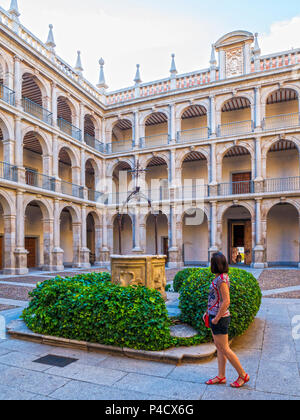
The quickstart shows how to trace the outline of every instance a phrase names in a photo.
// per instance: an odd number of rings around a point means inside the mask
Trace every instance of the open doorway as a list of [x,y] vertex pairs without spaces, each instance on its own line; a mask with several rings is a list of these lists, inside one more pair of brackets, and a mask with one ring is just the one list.
[[251,220],[229,220],[228,233],[229,231],[229,244],[228,248],[229,252],[229,260],[230,264],[235,265],[251,265],[252,261],[252,233]]

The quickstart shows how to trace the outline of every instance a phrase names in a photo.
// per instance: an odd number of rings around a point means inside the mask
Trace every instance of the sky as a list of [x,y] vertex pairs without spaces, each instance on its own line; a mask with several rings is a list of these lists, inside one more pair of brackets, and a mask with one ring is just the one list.
[[[208,68],[212,44],[225,34],[234,30],[246,30],[254,33],[258,32],[262,55],[300,47],[300,0],[204,0],[35,0],[18,0],[21,23],[41,40],[46,42],[49,24],[53,24],[57,54],[73,67],[76,63],[77,51],[81,50],[84,77],[92,83],[96,85],[99,77],[99,60],[102,56],[105,61],[105,76],[110,91],[132,86],[136,71],[136,64],[140,64],[143,83],[168,77],[171,64],[171,54],[174,53],[178,72],[183,73]],[[0,6],[8,11],[10,4],[10,0],[0,0]]]

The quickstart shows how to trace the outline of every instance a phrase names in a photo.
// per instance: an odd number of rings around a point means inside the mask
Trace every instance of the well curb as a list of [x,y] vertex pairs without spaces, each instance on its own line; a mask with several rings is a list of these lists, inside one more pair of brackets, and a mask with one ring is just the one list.
[[183,363],[198,363],[211,360],[216,354],[216,347],[212,344],[206,344],[190,347],[184,347],[174,348],[163,351],[154,352],[150,351],[137,350],[99,344],[95,344],[83,341],[79,341],[43,335],[34,333],[28,329],[23,321],[17,320],[8,325],[7,332],[11,338],[27,341],[29,341],[44,345],[53,346],[98,353],[108,353],[114,355],[123,356],[135,359],[179,365]]

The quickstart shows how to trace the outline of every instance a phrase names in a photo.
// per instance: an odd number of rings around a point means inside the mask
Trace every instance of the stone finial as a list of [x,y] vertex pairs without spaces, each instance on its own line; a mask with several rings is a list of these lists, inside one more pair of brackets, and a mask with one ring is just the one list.
[[255,42],[253,52],[255,56],[259,56],[261,53],[261,51],[258,40],[258,33],[255,33]]
[[171,68],[170,70],[171,76],[175,76],[178,72],[177,71],[175,60],[175,54],[172,54],[171,57],[172,57]]
[[142,83],[140,72],[140,66],[138,63],[136,67],[137,67],[137,69],[136,74],[134,80],[135,84],[137,85],[141,83]]
[[210,61],[210,65],[211,67],[215,67],[217,64],[215,53],[215,46],[216,45],[212,44],[211,57]]
[[11,2],[9,12],[15,19],[15,20],[19,20],[18,19],[20,15],[18,7],[18,3],[17,0],[11,0]]
[[49,26],[49,31],[47,40],[46,45],[49,49],[49,50],[54,51],[54,49],[56,46],[54,39],[53,30],[53,26],[51,23]]
[[101,90],[106,90],[108,87],[105,80],[104,69],[104,65],[105,63],[103,58],[102,57],[99,61],[100,69],[99,81],[97,85],[97,88]]
[[82,75],[83,70],[84,70],[82,66],[81,57],[81,52],[79,51],[77,51],[77,59],[75,67],[75,71],[80,75]]

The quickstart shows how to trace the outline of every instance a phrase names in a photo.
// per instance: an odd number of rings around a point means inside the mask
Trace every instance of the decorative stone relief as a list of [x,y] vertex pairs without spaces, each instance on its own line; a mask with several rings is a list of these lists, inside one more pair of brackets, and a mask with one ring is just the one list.
[[235,48],[231,49],[226,52],[226,76],[227,78],[232,77],[239,76],[243,74],[244,63],[243,50],[241,47],[239,48]]

